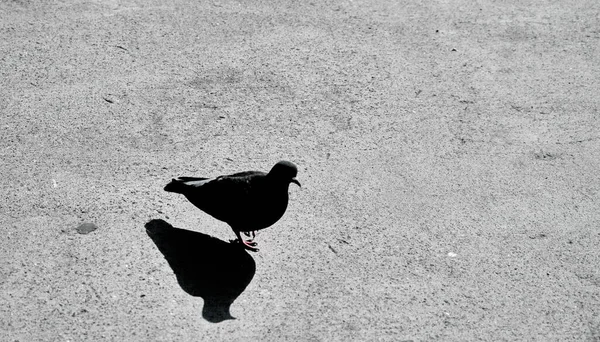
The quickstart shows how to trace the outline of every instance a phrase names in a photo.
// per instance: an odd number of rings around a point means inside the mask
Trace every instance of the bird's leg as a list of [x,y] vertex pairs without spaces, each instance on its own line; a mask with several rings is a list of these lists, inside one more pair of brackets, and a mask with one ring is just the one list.
[[242,233],[248,237],[250,237],[250,239],[246,241],[251,242],[252,242],[256,236],[256,231],[252,231],[246,232],[246,231]]
[[247,249],[251,251],[257,252],[259,249],[255,247],[257,244],[258,243],[251,241],[253,240],[247,241],[243,240],[241,236],[240,231],[234,230],[239,242],[243,245],[245,249]]

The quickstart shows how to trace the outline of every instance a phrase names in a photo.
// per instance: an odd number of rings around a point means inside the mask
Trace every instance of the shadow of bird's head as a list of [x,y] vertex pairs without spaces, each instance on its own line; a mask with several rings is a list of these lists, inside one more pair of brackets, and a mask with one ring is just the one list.
[[268,177],[277,181],[278,182],[285,182],[286,184],[293,183],[299,186],[301,186],[300,182],[296,178],[298,171],[296,165],[288,161],[281,161],[276,164],[273,167],[269,172]]

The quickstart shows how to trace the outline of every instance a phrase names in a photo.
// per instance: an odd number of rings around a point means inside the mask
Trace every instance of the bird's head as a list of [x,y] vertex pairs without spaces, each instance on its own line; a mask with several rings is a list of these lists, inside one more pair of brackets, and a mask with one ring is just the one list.
[[299,186],[302,186],[296,178],[298,170],[296,166],[292,163],[288,161],[281,161],[276,164],[272,168],[269,173],[268,176],[279,181],[288,182],[285,184],[293,183]]

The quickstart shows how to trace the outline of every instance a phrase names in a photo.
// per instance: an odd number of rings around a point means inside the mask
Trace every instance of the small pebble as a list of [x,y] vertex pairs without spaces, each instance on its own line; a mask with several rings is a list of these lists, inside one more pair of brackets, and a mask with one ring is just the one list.
[[92,223],[84,223],[80,225],[75,229],[79,234],[88,234],[94,231],[99,228],[94,224]]

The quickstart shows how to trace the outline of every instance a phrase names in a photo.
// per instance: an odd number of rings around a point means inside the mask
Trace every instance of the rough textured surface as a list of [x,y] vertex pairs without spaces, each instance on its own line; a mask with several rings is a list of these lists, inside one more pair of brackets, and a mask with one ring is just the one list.
[[[370,340],[393,341],[596,341],[600,340],[600,215],[598,211],[600,180],[600,41],[598,1],[368,1],[168,1],[13,1],[0,1],[0,189],[4,196],[0,210],[3,237],[0,246],[0,340],[5,341],[216,341],[352,341]],[[222,174],[251,169],[264,170],[283,158],[297,163],[302,189],[292,188],[289,210],[275,226],[260,233],[261,252],[253,256],[256,274],[230,308],[235,319],[213,324],[203,317],[203,299],[186,294],[169,263],[143,227],[152,219],[163,219],[176,227],[226,240],[234,238],[227,226],[161,190],[172,175],[184,174]],[[78,234],[76,228],[86,222],[99,227],[88,234]]]

